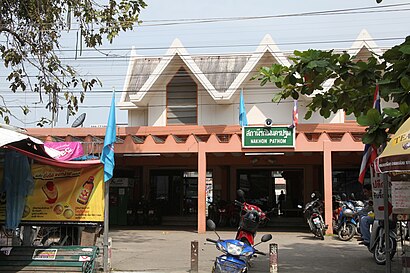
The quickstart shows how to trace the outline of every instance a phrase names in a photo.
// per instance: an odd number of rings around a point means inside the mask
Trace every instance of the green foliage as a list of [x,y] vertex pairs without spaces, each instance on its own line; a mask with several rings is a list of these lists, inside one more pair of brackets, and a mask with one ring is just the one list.
[[[66,0],[57,1],[49,0],[17,0],[15,1],[2,1],[0,8],[0,34],[4,37],[6,42],[0,45],[0,54],[5,67],[11,71],[7,77],[12,92],[33,91],[38,93],[41,103],[44,96],[50,99],[47,104],[47,108],[55,114],[63,107],[57,98],[63,94],[67,104],[69,114],[73,116],[78,109],[79,103],[83,102],[85,93],[90,90],[97,84],[102,85],[98,79],[87,79],[78,77],[73,67],[63,64],[55,52],[60,48],[59,42],[61,31],[70,29],[72,20],[78,25],[78,32],[87,47],[93,48],[102,45],[105,40],[111,43],[116,36],[123,31],[132,30],[135,24],[140,22],[138,18],[141,9],[146,7],[144,0],[109,0],[107,4],[102,5],[94,1]],[[7,124],[12,115],[4,101],[0,110],[0,115]],[[29,110],[27,106],[22,106],[23,114],[28,114]],[[45,118],[38,122],[39,127],[48,122]],[[80,92],[79,99],[73,92]],[[30,71],[35,71],[35,75],[29,75]]]
[[[278,94],[274,94],[273,101],[277,102],[289,98],[298,99],[300,95],[311,97],[311,101],[307,106],[305,119],[309,119],[314,112],[319,112],[321,116],[326,118],[342,109],[348,114],[354,114],[359,124],[363,126],[367,126],[366,133],[363,137],[363,142],[378,145],[386,141],[388,134],[396,132],[398,128],[410,115],[410,35],[403,43],[388,50],[378,60],[374,55],[367,60],[356,60],[356,56],[351,56],[346,53],[335,53],[331,50],[327,51],[309,49],[302,52],[294,50],[294,55],[291,59],[293,64],[288,67],[276,64],[269,68],[265,67],[260,70],[258,75],[254,76],[253,79],[258,79],[262,86],[268,83],[273,84],[277,87],[282,89]],[[391,101],[397,104],[397,108],[385,108],[381,114],[373,108],[373,96],[377,83],[380,88],[380,96],[386,101]],[[331,86],[325,91],[324,86]]]

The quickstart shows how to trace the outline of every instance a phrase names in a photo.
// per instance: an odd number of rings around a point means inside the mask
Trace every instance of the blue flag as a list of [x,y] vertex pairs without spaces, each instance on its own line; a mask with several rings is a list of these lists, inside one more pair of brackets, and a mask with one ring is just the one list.
[[242,89],[240,94],[239,117],[239,122],[240,126],[247,126],[248,124],[247,119],[245,106],[243,96],[243,91]]
[[113,91],[112,99],[106,131],[103,150],[102,149],[101,161],[104,165],[104,182],[110,180],[113,176],[113,172],[115,164],[114,159],[114,145],[116,138],[116,130],[115,107],[115,91]]

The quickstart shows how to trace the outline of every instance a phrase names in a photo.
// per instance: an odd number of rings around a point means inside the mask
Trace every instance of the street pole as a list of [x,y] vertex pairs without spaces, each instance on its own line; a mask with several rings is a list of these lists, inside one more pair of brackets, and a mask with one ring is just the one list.
[[389,220],[389,183],[387,174],[382,173],[381,176],[383,183],[383,188],[384,214],[384,220],[385,242],[385,247],[386,245],[385,255],[386,259],[385,270],[386,273],[391,273],[391,264],[390,255],[391,251],[390,240],[389,231],[390,233]]
[[109,221],[109,184],[111,180],[111,179],[106,182],[105,181],[104,201],[104,225],[103,246],[103,262],[104,272],[109,272],[108,263],[108,246],[109,242],[108,241]]

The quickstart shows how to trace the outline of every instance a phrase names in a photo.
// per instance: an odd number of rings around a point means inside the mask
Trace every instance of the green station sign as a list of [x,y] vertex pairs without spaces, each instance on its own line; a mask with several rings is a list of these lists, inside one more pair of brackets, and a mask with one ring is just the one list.
[[243,126],[242,129],[242,148],[288,148],[295,146],[295,129],[284,126],[261,127],[249,126]]

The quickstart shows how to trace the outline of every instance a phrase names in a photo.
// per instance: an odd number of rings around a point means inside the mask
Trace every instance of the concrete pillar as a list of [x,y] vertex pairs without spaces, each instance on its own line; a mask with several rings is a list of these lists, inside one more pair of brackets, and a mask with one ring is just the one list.
[[200,142],[198,145],[198,233],[206,233],[206,148],[205,143]]
[[329,225],[326,234],[333,234],[332,219],[332,146],[332,142],[326,139],[323,143],[323,152],[324,156],[323,157],[324,189],[324,196],[325,218],[325,224]]

